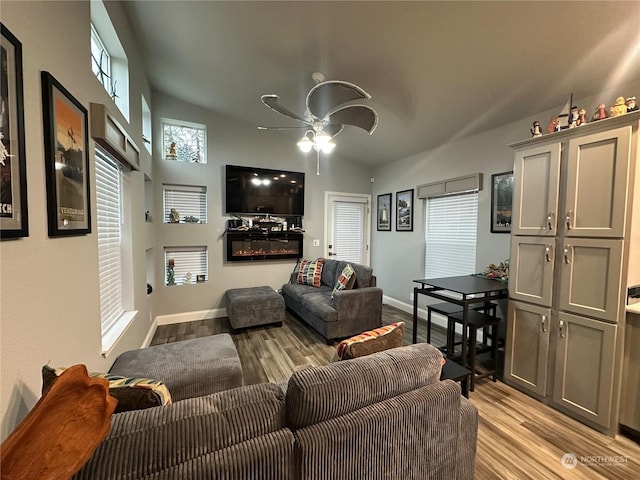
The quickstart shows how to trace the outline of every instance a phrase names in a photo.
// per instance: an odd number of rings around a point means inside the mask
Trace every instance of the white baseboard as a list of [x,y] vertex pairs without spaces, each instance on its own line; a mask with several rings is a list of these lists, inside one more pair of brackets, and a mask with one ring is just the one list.
[[156,331],[158,326],[157,319],[154,319],[151,325],[150,326],[149,331],[143,342],[143,343],[140,348],[145,348],[151,345],[151,342]]
[[[383,303],[399,309],[412,315],[413,315],[413,305],[411,304],[394,299],[394,298],[383,295]],[[437,313],[432,313],[432,324],[437,325],[443,328],[447,329],[447,321],[446,317],[441,315]],[[424,320],[426,323],[427,313],[426,308],[422,308],[418,307],[418,318]],[[456,331],[461,331],[461,327],[456,326]]]
[[157,316],[154,321],[156,326],[195,321],[214,318],[219,318],[227,316],[226,308],[219,308],[217,309],[204,310],[200,311],[185,312],[173,314]]

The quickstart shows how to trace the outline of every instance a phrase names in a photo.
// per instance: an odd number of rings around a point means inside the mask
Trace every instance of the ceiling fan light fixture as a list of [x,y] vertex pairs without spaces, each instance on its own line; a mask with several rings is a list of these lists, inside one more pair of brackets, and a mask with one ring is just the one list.
[[306,134],[297,144],[297,145],[302,152],[306,153],[310,152],[314,145],[314,143]]
[[314,141],[319,150],[323,150],[324,152],[324,146],[331,142],[331,137],[324,132],[320,132],[315,134]]
[[322,147],[322,152],[326,154],[328,154],[332,152],[336,146],[335,142],[329,141]]

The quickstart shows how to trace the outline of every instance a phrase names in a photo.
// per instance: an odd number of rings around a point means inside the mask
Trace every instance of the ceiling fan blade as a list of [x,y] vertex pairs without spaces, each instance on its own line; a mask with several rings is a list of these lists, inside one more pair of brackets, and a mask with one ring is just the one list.
[[349,101],[361,99],[368,99],[372,97],[369,94],[357,85],[343,81],[334,80],[320,83],[313,87],[307,95],[306,102],[306,106],[310,113],[319,119],[324,119],[327,114],[337,106]]
[[269,94],[267,95],[262,95],[261,100],[267,107],[281,114],[294,119],[308,124],[308,122],[304,119],[287,109],[279,104],[279,96],[274,94]]
[[330,124],[324,125],[322,130],[326,133],[332,138],[336,136],[343,130],[344,126],[344,125],[336,123],[332,123]]
[[377,127],[378,121],[378,114],[373,108],[363,105],[348,105],[346,106],[339,107],[329,113],[326,117],[330,125],[333,124],[339,124],[356,126],[365,130],[371,135]]
[[302,125],[304,126],[293,126],[289,127],[285,126],[273,126],[275,127],[267,126],[258,126],[257,128],[260,130],[294,130],[303,129],[307,129],[311,128],[307,125]]

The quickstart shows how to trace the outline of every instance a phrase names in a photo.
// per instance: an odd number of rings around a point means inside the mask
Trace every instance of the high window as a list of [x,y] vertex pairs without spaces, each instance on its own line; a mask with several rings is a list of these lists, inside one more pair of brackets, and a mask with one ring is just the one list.
[[181,162],[200,163],[207,163],[206,150],[206,129],[204,125],[168,120],[163,120],[163,153],[166,160],[172,160]]
[[105,89],[127,121],[129,121],[129,74],[128,59],[102,0],[91,0],[91,69]]
[[206,187],[202,186],[163,185],[164,197],[164,223],[207,223],[207,198]]
[[190,284],[208,280],[208,254],[207,247],[203,246],[197,246],[193,247],[165,247],[165,263],[166,267],[165,282],[167,286]]
[[119,164],[104,150],[96,148],[95,157],[98,254],[98,266],[100,297],[100,310],[103,351],[108,351],[133,318],[135,312],[127,311],[126,306],[130,301],[130,296],[124,293],[130,290],[127,286],[130,282],[130,239],[129,216],[124,209],[126,192],[126,176]]
[[478,207],[478,194],[474,192],[452,195],[432,197],[427,199],[425,224],[425,278],[433,278],[472,274],[476,268],[477,213]]

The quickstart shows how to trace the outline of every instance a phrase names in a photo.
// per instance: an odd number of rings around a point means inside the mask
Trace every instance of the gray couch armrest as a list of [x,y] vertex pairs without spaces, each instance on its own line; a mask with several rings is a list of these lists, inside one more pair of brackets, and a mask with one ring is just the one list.
[[477,442],[478,422],[478,409],[466,398],[461,395],[460,414],[460,423],[459,440],[457,445],[458,455],[457,473],[456,478],[462,480],[473,480],[475,472],[475,462]]
[[382,313],[382,296],[383,292],[380,287],[366,287],[357,289],[337,291],[334,295],[334,304],[335,308],[338,313],[338,321],[345,319],[353,319],[358,318],[367,319],[371,322],[377,320],[381,325]]

